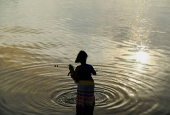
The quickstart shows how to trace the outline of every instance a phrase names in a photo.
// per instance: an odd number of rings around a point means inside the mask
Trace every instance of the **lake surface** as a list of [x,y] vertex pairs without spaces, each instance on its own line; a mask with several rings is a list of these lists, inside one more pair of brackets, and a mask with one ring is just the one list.
[[[77,86],[71,78],[67,74],[69,71],[67,64],[73,64],[75,68],[77,66],[74,62],[77,55],[80,50],[85,50],[88,55],[87,63],[91,64],[97,72],[97,76],[93,76],[95,83],[95,91],[96,103],[94,115],[104,115],[108,114],[113,115],[170,115],[170,0],[83,0],[4,0],[0,0],[0,115],[75,115],[75,99]],[[58,64],[58,68],[53,66]]]

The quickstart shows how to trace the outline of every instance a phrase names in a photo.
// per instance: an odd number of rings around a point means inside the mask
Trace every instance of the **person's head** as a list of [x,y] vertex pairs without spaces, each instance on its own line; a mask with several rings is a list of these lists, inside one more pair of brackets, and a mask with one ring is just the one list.
[[81,50],[78,54],[76,59],[75,62],[76,63],[80,63],[78,62],[82,63],[86,63],[86,60],[88,56],[86,52]]

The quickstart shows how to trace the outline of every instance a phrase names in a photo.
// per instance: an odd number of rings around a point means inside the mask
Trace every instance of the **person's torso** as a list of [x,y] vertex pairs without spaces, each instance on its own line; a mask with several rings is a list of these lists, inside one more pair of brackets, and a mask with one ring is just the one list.
[[79,81],[82,80],[93,80],[92,76],[91,75],[93,68],[91,65],[87,64],[83,65],[77,66],[76,70],[78,71],[78,77]]

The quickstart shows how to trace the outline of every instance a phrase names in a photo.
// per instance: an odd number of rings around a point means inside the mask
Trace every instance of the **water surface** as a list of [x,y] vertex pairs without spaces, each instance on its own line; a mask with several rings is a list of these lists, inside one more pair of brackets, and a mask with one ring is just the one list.
[[[97,76],[93,76],[95,83],[95,91],[96,103],[94,115],[103,115],[108,114],[113,115],[168,115],[170,112],[170,72],[169,68],[170,58],[170,6],[170,1],[166,0],[108,0],[107,2],[103,0],[84,1],[52,0],[45,1],[37,0],[36,1],[30,0],[0,0],[0,90],[0,111],[1,115],[53,115],[62,115],[75,114],[75,107],[76,85],[70,77],[66,76],[69,71],[67,64],[73,64],[76,68],[77,64],[74,63],[77,53],[81,50],[85,50],[88,55],[88,63],[93,65],[97,72]],[[53,66],[58,64],[58,68]]]

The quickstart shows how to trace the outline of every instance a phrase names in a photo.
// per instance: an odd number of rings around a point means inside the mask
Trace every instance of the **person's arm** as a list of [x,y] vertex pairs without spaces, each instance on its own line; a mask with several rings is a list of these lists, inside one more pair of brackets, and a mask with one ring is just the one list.
[[96,75],[96,72],[93,68],[92,73],[94,75]]
[[69,72],[67,76],[69,76],[70,72]]
[[92,65],[92,71],[91,71],[93,75],[96,75],[96,71],[94,69]]
[[74,80],[76,80],[78,77],[78,71],[76,70],[75,69],[75,73],[73,77],[71,78]]

